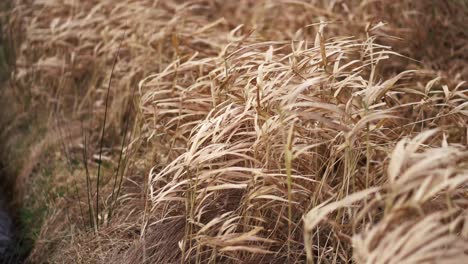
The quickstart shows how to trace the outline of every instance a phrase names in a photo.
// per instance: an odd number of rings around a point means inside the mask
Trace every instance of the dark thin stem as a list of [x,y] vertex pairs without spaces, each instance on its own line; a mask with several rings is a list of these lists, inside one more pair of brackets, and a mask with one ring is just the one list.
[[121,42],[120,42],[116,56],[114,58],[113,64],[109,81],[106,94],[105,103],[105,108],[104,117],[100,142],[99,153],[99,158],[97,175],[96,206],[96,217],[95,215],[96,220],[97,228],[99,228],[99,195],[101,170],[103,145],[105,132],[106,123],[107,119],[108,107],[110,90],[115,68],[118,58],[123,40],[125,38],[122,38]]
[[[116,168],[114,177],[114,181],[112,189],[111,204],[109,210],[109,214],[108,221],[110,222],[112,215],[113,208],[116,202],[117,198],[116,196],[114,201],[115,191],[115,189],[117,185],[117,180],[122,162],[124,149],[125,145],[126,145],[127,133],[130,121],[127,119],[125,124],[122,142],[119,157],[117,168]],[[123,166],[123,171],[125,168],[125,166]],[[130,112],[128,109],[126,112]]]
[[[136,88],[134,88],[130,98],[127,105],[127,109],[125,115],[128,119],[126,120],[124,129],[123,134],[123,138],[119,157],[118,166],[115,173],[114,184],[112,190],[112,196],[110,209],[109,214],[109,221],[110,221],[112,214],[114,208],[118,198],[121,188],[124,174],[128,160],[129,155],[127,153],[124,160],[122,169],[120,169],[122,163],[123,154],[124,146],[126,145],[127,135],[130,126],[130,122],[129,118],[132,113],[132,103],[136,92]],[[120,175],[119,180],[118,189],[115,194],[115,190],[119,173]],[[132,138],[131,134],[128,139]],[[121,174],[120,170],[122,171]]]
[[84,143],[82,155],[83,159],[83,164],[85,169],[86,181],[87,195],[88,209],[90,226],[94,228],[93,219],[94,219],[93,215],[93,211],[91,199],[92,188],[90,178],[87,159],[87,136],[85,130],[84,131],[83,121],[81,121],[82,134],[83,134],[84,139]]

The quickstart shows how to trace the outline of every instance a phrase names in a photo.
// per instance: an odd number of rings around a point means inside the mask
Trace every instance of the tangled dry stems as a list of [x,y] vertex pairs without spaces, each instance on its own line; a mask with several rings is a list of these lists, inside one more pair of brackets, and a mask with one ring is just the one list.
[[[89,145],[79,136],[65,141],[67,155],[51,158],[58,164],[79,158],[84,147],[89,152],[84,161],[90,165],[90,179],[94,183],[99,137],[105,110],[109,112],[104,153],[109,167],[104,168],[99,212],[91,206],[90,214],[97,214],[100,228],[82,212],[89,194],[95,199],[96,186],[87,190],[85,166],[55,166],[53,184],[78,189],[55,199],[30,258],[30,262],[76,260],[83,262],[162,263],[188,262],[275,263],[291,262],[326,263],[462,263],[467,260],[468,226],[466,185],[468,180],[467,85],[461,81],[465,77],[466,35],[460,22],[467,11],[466,3],[436,4],[442,11],[431,16],[432,6],[424,2],[402,1],[387,9],[388,1],[340,3],[336,1],[240,1],[236,3],[220,1],[105,1],[79,3],[52,1],[15,2],[11,25],[21,22],[25,31],[12,86],[20,95],[18,104],[25,108],[41,107],[52,114],[51,120],[83,120]],[[126,176],[112,216],[115,187],[112,176],[121,172]],[[112,62],[117,57],[109,106],[106,110],[106,92]],[[125,165],[120,169],[119,151],[121,139],[131,134],[131,139],[124,149]],[[429,44],[432,32],[428,27],[448,38],[445,45]],[[408,39],[405,43],[389,36],[399,36]],[[131,118],[132,132],[124,132]],[[436,20],[421,24],[420,17]],[[416,58],[420,63],[398,54]],[[450,15],[453,23],[445,23]]]

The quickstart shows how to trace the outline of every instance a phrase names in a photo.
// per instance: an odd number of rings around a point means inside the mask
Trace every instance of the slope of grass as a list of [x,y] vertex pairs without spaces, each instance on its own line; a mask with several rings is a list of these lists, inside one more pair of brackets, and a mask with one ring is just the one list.
[[[16,181],[17,196],[28,213],[46,207],[29,262],[128,263],[421,263],[428,262],[461,263],[467,260],[467,210],[468,154],[466,62],[467,33],[463,25],[468,11],[465,1],[288,1],[216,1],[91,0],[82,3],[53,1],[15,1],[7,29],[15,32],[16,68],[8,89],[14,112],[28,121],[11,124],[8,148],[20,153],[7,161],[18,166]],[[22,136],[19,123],[32,128],[21,145]],[[29,196],[42,192],[39,202],[27,203]]]

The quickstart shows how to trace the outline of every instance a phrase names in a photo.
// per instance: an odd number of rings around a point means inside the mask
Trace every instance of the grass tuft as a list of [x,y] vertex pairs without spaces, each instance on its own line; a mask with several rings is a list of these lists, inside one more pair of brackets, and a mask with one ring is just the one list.
[[[468,36],[464,26],[468,8],[464,1],[316,1],[264,0],[218,1],[91,0],[82,2],[32,1],[30,5],[15,0],[6,32],[13,29],[20,33],[15,41],[15,68],[6,90],[16,115],[26,111],[24,120],[33,120],[32,108],[46,128],[43,138],[38,138],[21,152],[30,159],[19,163],[21,170],[16,179],[19,198],[25,200],[31,190],[50,190],[47,208],[28,262],[127,263],[385,263],[466,263],[467,234],[468,132],[466,46]],[[26,132],[19,133],[22,122],[11,122],[1,136],[9,138],[5,150],[15,149]],[[49,126],[60,116],[61,137]],[[46,159],[51,162],[47,176],[40,169]],[[47,188],[33,185],[45,178],[49,179]]]

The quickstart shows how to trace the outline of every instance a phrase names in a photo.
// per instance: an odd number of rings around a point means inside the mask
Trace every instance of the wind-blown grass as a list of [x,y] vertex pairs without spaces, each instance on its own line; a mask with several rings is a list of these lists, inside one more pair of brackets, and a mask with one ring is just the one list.
[[[462,14],[468,12],[465,2],[431,3],[441,7],[438,14],[425,2],[402,1],[387,8],[389,1],[349,1],[232,1],[116,1],[104,0],[77,4],[34,0],[31,7],[17,0],[10,25],[22,19],[25,36],[17,58],[18,68],[10,88],[22,96],[17,99],[18,108],[39,107],[51,120],[68,119],[72,128],[81,123],[79,132],[67,139],[67,155],[54,157],[53,183],[73,190],[55,198],[30,258],[31,262],[72,260],[85,263],[111,261],[119,263],[350,263],[461,263],[467,260],[468,235],[466,221],[468,169],[467,107],[468,87],[463,81],[463,52],[466,35],[461,26]],[[33,164],[25,162],[21,180],[34,182]],[[438,32],[452,41],[446,44],[430,42],[432,32]],[[66,163],[80,163],[72,173],[65,173]],[[421,16],[432,24],[420,23]],[[453,23],[442,23],[451,16]],[[40,159],[40,150],[33,158]]]

